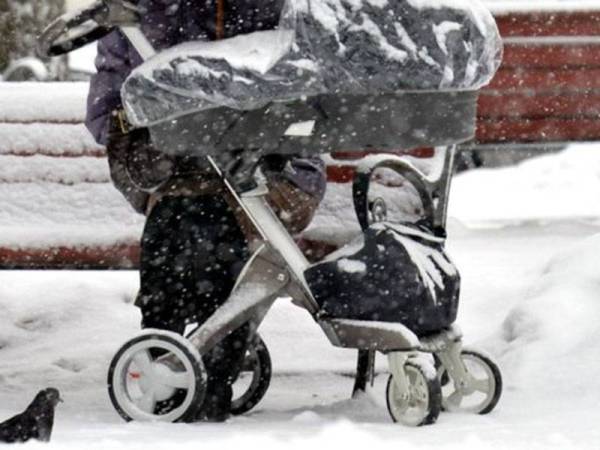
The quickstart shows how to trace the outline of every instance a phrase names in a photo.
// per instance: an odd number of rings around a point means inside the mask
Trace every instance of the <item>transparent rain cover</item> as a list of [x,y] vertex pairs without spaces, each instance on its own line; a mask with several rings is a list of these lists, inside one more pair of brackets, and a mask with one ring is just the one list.
[[259,109],[274,101],[286,101],[306,98],[321,94],[379,95],[402,91],[461,90],[476,90],[488,83],[500,65],[502,53],[502,42],[495,22],[491,14],[479,0],[287,0],[283,8],[278,30],[256,32],[218,41],[185,43],[162,52],[135,70],[124,84],[122,96],[130,121],[137,127],[147,126],[190,113],[221,107],[243,110]]

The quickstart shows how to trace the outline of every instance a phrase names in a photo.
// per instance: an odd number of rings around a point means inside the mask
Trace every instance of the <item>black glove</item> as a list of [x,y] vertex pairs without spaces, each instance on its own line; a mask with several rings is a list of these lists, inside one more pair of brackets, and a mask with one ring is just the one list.
[[111,179],[116,187],[136,211],[142,214],[146,213],[149,196],[148,191],[164,182],[170,175],[167,165],[160,161],[156,151],[151,147],[148,130],[143,129],[133,130],[128,133],[123,131],[117,116],[111,118],[106,149],[109,163]]
[[151,192],[157,189],[173,175],[175,165],[173,159],[167,155],[155,149],[151,143],[149,131],[146,129],[137,129],[130,132],[127,136],[130,143],[129,148],[126,154],[126,166],[127,172],[133,184],[139,189],[147,192]]

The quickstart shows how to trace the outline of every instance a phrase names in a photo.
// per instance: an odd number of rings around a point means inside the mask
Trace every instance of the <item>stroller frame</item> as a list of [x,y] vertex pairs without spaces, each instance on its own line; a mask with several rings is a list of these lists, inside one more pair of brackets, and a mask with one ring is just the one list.
[[[267,186],[259,181],[250,190],[238,188],[221,169],[213,156],[205,156],[259,234],[260,240],[241,273],[229,298],[207,321],[185,338],[175,333],[157,330],[146,330],[123,345],[113,358],[108,375],[109,396],[117,411],[127,420],[193,421],[205,397],[206,373],[201,356],[211,350],[221,339],[246,322],[250,322],[256,330],[277,298],[290,296],[295,303],[309,312],[334,346],[360,350],[359,373],[355,389],[364,389],[368,378],[373,376],[372,365],[374,352],[378,351],[388,356],[391,375],[387,387],[387,405],[393,420],[409,425],[421,425],[435,422],[441,409],[487,413],[495,407],[501,392],[501,374],[491,359],[479,353],[463,350],[460,330],[454,326],[421,340],[403,324],[324,318],[303,274],[310,264],[266,201]],[[41,37],[39,51],[46,55],[56,55],[67,52],[96,39],[119,27],[145,61],[156,53],[138,26],[136,6],[124,0],[98,0],[80,13],[62,16],[49,26]],[[366,157],[361,162],[355,182],[355,194],[359,185],[368,187],[368,175],[377,167],[391,168],[410,181],[418,191],[427,215],[435,228],[444,228],[456,144],[436,150],[437,171],[428,177],[403,158],[392,155],[377,155]],[[165,413],[155,413],[157,402],[169,400],[178,389],[185,389],[185,399]],[[368,221],[366,193],[363,197],[355,195],[355,206],[361,222]],[[466,408],[461,401],[479,391],[484,399]],[[484,370],[485,379],[477,378],[466,365],[467,360]],[[164,355],[153,359],[149,349],[162,348]],[[444,395],[442,386],[453,388],[450,394]],[[422,356],[434,353],[434,358]]]

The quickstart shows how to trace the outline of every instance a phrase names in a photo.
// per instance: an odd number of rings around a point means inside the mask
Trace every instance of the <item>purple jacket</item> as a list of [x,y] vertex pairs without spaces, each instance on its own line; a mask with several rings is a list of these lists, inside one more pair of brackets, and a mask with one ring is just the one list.
[[[220,33],[225,37],[255,31],[275,28],[278,23],[282,0],[231,0],[225,1],[224,21],[219,29],[216,18],[216,0],[141,0],[137,3],[144,11],[141,24],[142,30],[155,48],[160,50],[183,42],[197,40],[212,40]],[[115,31],[98,42],[98,54],[96,60],[97,74],[92,77],[87,103],[86,125],[98,143],[105,145],[107,141],[110,113],[121,106],[120,91],[122,84],[134,68],[142,63],[142,59],[123,35],[119,31]],[[326,183],[324,165],[320,158],[301,159],[296,157],[287,167],[283,175],[302,189],[321,198],[324,194]]]

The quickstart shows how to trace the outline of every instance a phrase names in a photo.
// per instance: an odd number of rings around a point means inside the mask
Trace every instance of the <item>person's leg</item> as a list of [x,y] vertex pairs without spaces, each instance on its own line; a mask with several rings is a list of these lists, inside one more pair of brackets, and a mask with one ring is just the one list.
[[[199,306],[196,315],[199,326],[221,305],[227,300],[244,265],[248,258],[247,242],[230,207],[224,199],[206,198],[190,208],[189,222],[186,226],[194,229],[195,279],[195,304]],[[206,398],[199,416],[200,420],[223,421],[229,416],[232,397],[232,384],[241,369],[250,338],[250,325],[244,325],[230,334],[203,358],[208,374]]]
[[208,374],[207,394],[199,418],[200,420],[215,421],[224,421],[230,414],[233,393],[232,386],[242,369],[246,353],[252,334],[251,326],[247,323],[231,333],[225,338],[208,354],[203,358]]
[[[183,334],[186,324],[192,322],[203,323],[228,298],[248,256],[247,243],[228,205],[223,199],[213,196],[181,197],[165,196],[157,203],[147,221],[143,236],[140,273],[141,286],[137,304],[142,310],[142,328],[155,328],[168,330]],[[232,333],[204,358],[208,374],[207,399],[201,413],[203,419],[222,420],[228,416],[231,400],[231,385],[241,369],[250,336],[249,326],[245,325]]]
[[180,314],[181,306],[186,300],[186,285],[190,283],[182,278],[174,263],[176,256],[180,253],[179,249],[189,238],[181,225],[181,217],[185,210],[179,198],[175,197],[164,197],[153,209],[146,222],[141,242],[140,269],[140,288],[136,302],[142,313],[142,329],[153,328],[172,331],[183,334],[185,327],[185,316]]

